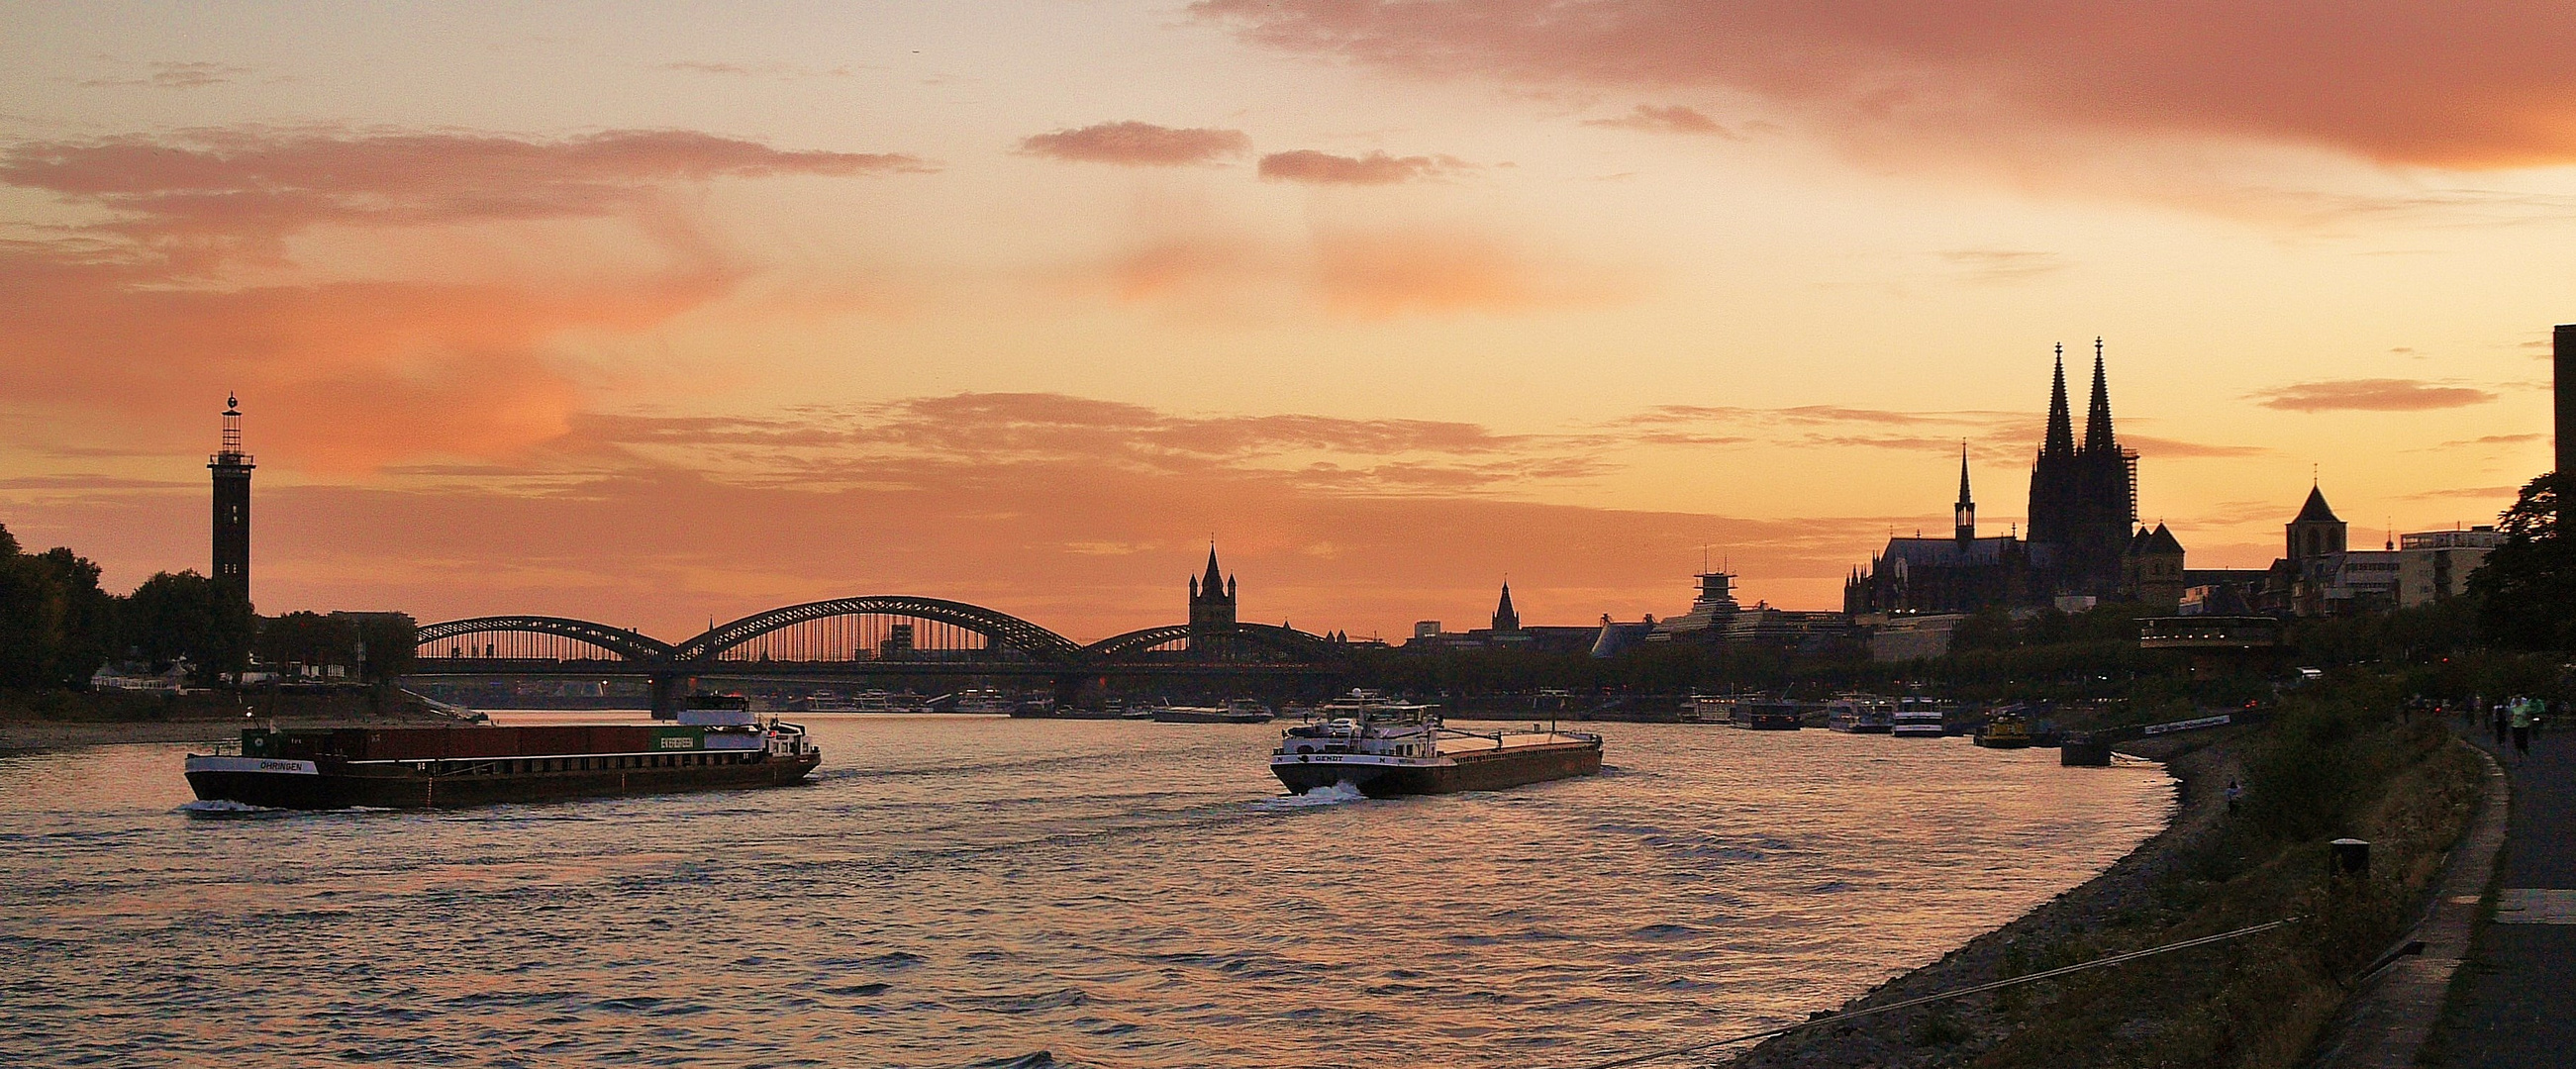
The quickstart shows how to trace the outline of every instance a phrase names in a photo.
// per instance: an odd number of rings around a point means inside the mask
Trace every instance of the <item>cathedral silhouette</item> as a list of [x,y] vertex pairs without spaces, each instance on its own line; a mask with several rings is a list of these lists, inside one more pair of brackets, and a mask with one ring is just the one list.
[[1959,493],[1951,538],[1893,537],[1866,569],[1855,569],[1846,581],[1845,610],[1851,612],[1971,612],[1987,606],[2045,606],[2067,597],[2137,600],[2169,606],[2181,596],[2184,549],[2164,525],[2147,531],[2137,527],[2137,452],[2119,446],[2113,423],[2102,342],[2097,338],[2087,425],[2081,443],[2075,438],[2061,345],[2057,349],[2047,426],[2030,475],[2027,534],[1978,535],[1966,447],[1962,444]]

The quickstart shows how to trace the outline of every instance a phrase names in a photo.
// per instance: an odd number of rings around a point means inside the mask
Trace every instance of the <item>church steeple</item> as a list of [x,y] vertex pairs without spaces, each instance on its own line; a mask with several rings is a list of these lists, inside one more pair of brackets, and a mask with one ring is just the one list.
[[2115,440],[2107,391],[2107,383],[2102,338],[2096,337],[2096,357],[2087,428],[2082,448],[2086,452],[2116,452],[2118,447]]
[[1955,538],[1963,543],[1975,539],[1975,509],[1970,490],[1967,447],[1963,439],[1961,450],[1959,496],[1954,506]]
[[1512,602],[1508,581],[1502,587],[1499,604],[1492,618],[1492,630],[1496,632],[1516,632],[1520,630],[1520,622]]
[[2066,385],[2063,364],[2063,344],[2056,345],[2056,358],[2047,428],[2042,451],[2043,457],[2072,455],[2075,447],[2071,422],[2071,412]]
[[1191,579],[1189,604],[1192,649],[1220,633],[1233,631],[1237,625],[1237,598],[1234,583],[1222,575],[1212,543],[1204,576]]

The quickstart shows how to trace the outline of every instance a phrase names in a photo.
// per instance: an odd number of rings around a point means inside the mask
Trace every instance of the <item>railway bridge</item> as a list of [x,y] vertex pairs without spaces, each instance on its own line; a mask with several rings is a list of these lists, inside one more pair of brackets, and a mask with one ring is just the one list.
[[412,677],[555,678],[641,677],[648,680],[655,714],[670,716],[700,679],[827,679],[941,676],[1046,681],[1062,706],[1075,704],[1086,689],[1120,677],[1310,680],[1341,674],[1348,653],[1342,644],[1285,626],[1239,623],[1232,618],[1232,584],[1228,582],[1219,612],[1203,611],[1218,598],[1193,586],[1192,623],[1143,629],[1083,644],[1003,611],[957,601],[915,596],[848,597],[781,607],[723,623],[677,643],[594,621],[552,616],[484,616],[438,622],[418,627]]

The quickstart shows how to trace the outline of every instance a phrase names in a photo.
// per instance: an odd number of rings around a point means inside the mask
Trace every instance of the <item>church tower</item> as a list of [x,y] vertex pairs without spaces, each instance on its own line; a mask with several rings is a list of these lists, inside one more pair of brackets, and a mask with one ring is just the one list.
[[2086,430],[2080,447],[2074,439],[2060,345],[2055,366],[2048,428],[2031,480],[2030,542],[2048,545],[2050,584],[2057,593],[2106,596],[2115,592],[2122,582],[2122,562],[2136,522],[2135,454],[2121,447],[2116,438],[2108,394],[2106,365],[2102,339],[2098,339]]
[[1956,540],[1963,544],[1974,541],[1976,528],[1975,509],[1970,490],[1967,449],[1963,440],[1961,448],[1959,495],[1954,507],[1954,535]]
[[1215,550],[1212,543],[1204,575],[1189,582],[1189,623],[1192,649],[1200,648],[1204,637],[1234,631],[1237,621],[1237,601],[1234,580],[1222,576]]
[[2304,571],[2306,566],[2342,554],[2346,548],[2348,525],[2334,514],[2318,486],[2312,484],[2312,491],[2297,516],[2286,525],[2287,559]]
[[228,586],[247,603],[249,593],[250,573],[250,486],[254,465],[252,457],[243,451],[241,420],[237,396],[228,396],[222,424],[219,452],[211,456],[208,466],[212,477],[212,545],[211,578],[215,583]]
[[1492,631],[1499,633],[1509,633],[1521,631],[1520,621],[1512,602],[1509,586],[1507,582],[1503,584],[1499,604],[1492,617]]

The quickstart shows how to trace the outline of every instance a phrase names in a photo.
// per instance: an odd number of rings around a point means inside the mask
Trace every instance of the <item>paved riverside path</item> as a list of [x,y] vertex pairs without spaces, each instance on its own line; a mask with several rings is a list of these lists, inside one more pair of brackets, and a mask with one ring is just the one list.
[[2528,757],[2516,757],[2509,746],[2495,747],[2483,722],[2467,737],[2495,755],[2511,781],[2512,805],[2499,877],[2498,921],[2481,929],[2467,963],[2454,977],[2449,1005],[2424,1064],[2464,1069],[2576,1066],[2576,909],[2560,909],[2549,924],[2550,905],[2571,897],[2531,895],[2536,890],[2576,890],[2576,725],[2560,724],[2534,740]]

